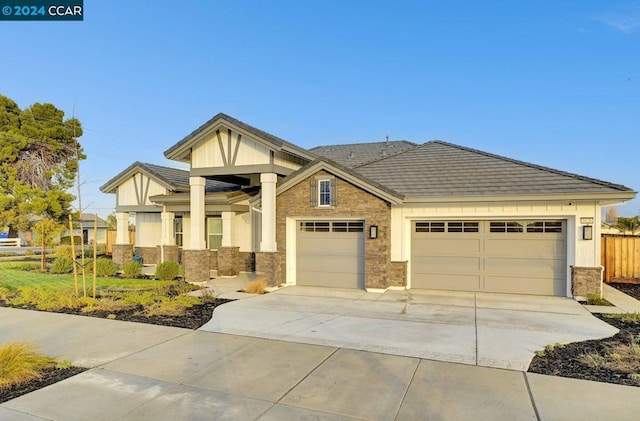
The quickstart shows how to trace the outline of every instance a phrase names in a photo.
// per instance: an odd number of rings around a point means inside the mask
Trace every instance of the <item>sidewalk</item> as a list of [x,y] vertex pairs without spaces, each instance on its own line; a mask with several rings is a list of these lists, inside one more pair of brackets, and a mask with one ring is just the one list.
[[33,341],[44,351],[62,358],[87,362],[92,369],[72,378],[0,405],[0,420],[158,420],[255,420],[321,419],[326,420],[497,419],[547,419],[632,420],[640,413],[640,388],[636,388],[511,371],[315,345],[303,344],[68,315],[0,308],[0,342],[12,339]]

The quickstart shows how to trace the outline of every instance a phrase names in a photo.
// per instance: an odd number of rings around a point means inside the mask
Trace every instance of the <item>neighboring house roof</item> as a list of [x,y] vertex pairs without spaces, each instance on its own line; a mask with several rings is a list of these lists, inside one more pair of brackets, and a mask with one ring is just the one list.
[[192,143],[197,141],[200,134],[212,128],[221,123],[227,123],[251,134],[257,138],[269,144],[276,150],[282,150],[307,159],[311,160],[315,157],[309,154],[307,150],[285,140],[236,119],[223,113],[218,113],[209,120],[195,130],[177,143],[165,151],[164,154],[168,159],[180,160]]
[[407,151],[418,146],[414,143],[403,140],[398,141],[393,141],[349,144],[320,146],[310,149],[311,152],[331,160],[349,168],[354,168]]
[[[84,228],[93,228],[94,221],[95,215],[90,213],[82,213],[80,219],[74,219],[73,222],[77,222],[82,221]],[[97,228],[109,228],[109,224],[103,219],[97,216]]]
[[[131,177],[140,172],[144,173],[168,189],[174,191],[189,191],[189,171],[147,163],[136,162],[103,185],[99,189],[104,193],[115,193],[116,187]],[[243,186],[214,180],[206,180],[206,192],[217,192],[237,190]]]
[[417,197],[440,197],[463,196],[578,194],[616,194],[631,198],[635,196],[635,191],[624,186],[552,169],[440,141],[432,141],[399,154],[357,168],[356,171],[406,196]]

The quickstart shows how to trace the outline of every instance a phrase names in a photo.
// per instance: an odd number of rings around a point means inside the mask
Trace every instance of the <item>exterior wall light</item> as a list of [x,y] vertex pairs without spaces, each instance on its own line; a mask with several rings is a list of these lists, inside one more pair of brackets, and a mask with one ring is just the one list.
[[376,225],[371,225],[370,227],[369,234],[369,238],[372,239],[376,239],[378,236],[378,226]]
[[588,225],[584,225],[583,228],[583,240],[592,240],[593,238],[593,226]]

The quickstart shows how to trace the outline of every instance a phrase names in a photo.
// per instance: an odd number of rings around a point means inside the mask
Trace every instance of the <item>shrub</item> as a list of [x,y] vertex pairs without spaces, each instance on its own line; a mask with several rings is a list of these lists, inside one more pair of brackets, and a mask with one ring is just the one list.
[[123,265],[122,272],[123,277],[129,279],[133,279],[138,278],[142,276],[142,266],[139,262],[129,261]]
[[180,265],[176,262],[171,261],[167,261],[157,265],[154,278],[166,281],[175,279],[179,275],[180,271]]
[[265,293],[268,286],[267,282],[263,279],[256,279],[245,286],[244,291],[244,292],[248,293],[257,294],[263,294]]
[[[71,237],[69,236],[65,236],[60,238],[60,244],[65,245],[70,245],[71,243]],[[74,244],[77,245],[81,244],[82,243],[82,239],[81,236],[74,236]]]
[[607,306],[613,306],[610,302],[599,295],[597,294],[587,294],[586,298],[587,302],[588,305]]
[[101,258],[96,259],[96,276],[114,276],[117,272],[117,266],[111,259]]
[[71,258],[67,257],[57,257],[54,261],[50,268],[50,272],[56,274],[65,274],[69,273],[73,271],[73,262]]
[[73,255],[73,250],[71,246],[69,245],[61,245],[57,247],[56,248],[54,253],[56,257],[66,257],[70,259],[72,259],[74,254]]
[[32,256],[36,254],[35,251],[31,249],[27,249],[26,251],[25,249],[25,256]]
[[8,342],[0,347],[0,391],[7,389],[16,384],[22,384],[34,379],[41,379],[41,372],[46,368],[54,366],[55,362],[52,358],[38,354],[34,345],[24,342]]

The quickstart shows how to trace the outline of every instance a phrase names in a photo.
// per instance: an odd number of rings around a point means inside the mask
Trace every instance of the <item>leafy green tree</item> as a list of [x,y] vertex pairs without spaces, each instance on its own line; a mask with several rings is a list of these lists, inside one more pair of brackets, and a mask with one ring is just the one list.
[[67,191],[75,181],[79,159],[85,159],[77,139],[83,132],[79,121],[74,118],[64,119],[64,113],[53,105],[36,103],[22,110],[10,98],[0,95],[0,226],[9,227],[9,237],[16,237],[18,230],[26,231],[30,228],[35,217],[50,219],[64,223],[71,211],[71,203],[75,197]]
[[633,217],[618,217],[616,226],[620,229],[625,233],[629,232],[634,235],[640,228],[640,216],[635,216]]
[[46,271],[46,247],[53,247],[59,240],[60,235],[65,231],[65,226],[61,223],[52,219],[42,219],[33,225],[33,230],[36,237],[36,244],[42,245],[41,256],[41,270]]

